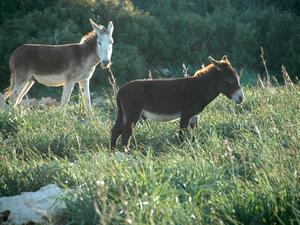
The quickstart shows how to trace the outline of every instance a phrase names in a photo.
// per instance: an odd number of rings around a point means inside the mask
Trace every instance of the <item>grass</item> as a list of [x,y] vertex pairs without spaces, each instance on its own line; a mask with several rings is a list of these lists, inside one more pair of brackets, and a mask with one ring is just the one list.
[[0,112],[0,196],[15,195],[25,191],[34,191],[49,183],[56,183],[62,187],[73,190],[63,197],[68,207],[65,213],[70,224],[300,224],[300,107],[300,85],[290,89],[279,87],[264,88],[253,87],[245,88],[246,100],[242,106],[237,106],[224,97],[220,97],[206,108],[199,118],[196,142],[179,144],[177,136],[178,122],[168,123],[158,123],[147,120],[140,123],[135,131],[131,154],[125,157],[120,154],[114,154],[108,150],[109,132],[116,115],[115,107],[108,97],[104,99],[100,106],[94,107],[94,117],[86,118],[80,105],[70,104],[64,114],[61,108],[21,109]]

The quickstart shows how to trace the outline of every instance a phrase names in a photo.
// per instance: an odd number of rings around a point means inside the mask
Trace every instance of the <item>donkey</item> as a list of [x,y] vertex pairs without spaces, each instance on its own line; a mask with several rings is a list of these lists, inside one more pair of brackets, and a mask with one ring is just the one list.
[[79,84],[81,93],[83,97],[85,107],[90,114],[92,112],[89,87],[89,83],[97,65],[101,62],[102,69],[110,66],[111,60],[113,40],[112,35],[114,28],[113,23],[110,21],[107,28],[95,23],[90,19],[93,31],[82,37],[80,43],[61,45],[47,45],[25,44],[15,50],[10,57],[9,64],[11,72],[11,78],[9,90],[5,94],[5,99],[12,97],[13,106],[16,107],[32,86],[36,81],[48,86],[63,86],[63,91],[61,101],[61,106],[66,106],[69,100],[71,93],[76,82]]
[[221,93],[226,96],[237,104],[243,102],[244,96],[237,73],[228,60],[225,54],[222,59],[218,61],[209,56],[211,64],[198,71],[191,77],[177,79],[163,80],[137,80],[129,82],[120,88],[117,94],[117,104],[118,112],[116,121],[111,131],[111,141],[110,145],[111,149],[116,148],[116,143],[119,136],[122,135],[122,142],[125,148],[125,151],[129,151],[130,138],[133,132],[133,129],[142,116],[157,121],[172,121],[180,118],[180,128],[179,135],[180,141],[183,141],[183,135],[189,125],[194,129],[196,128],[195,117],[198,114],[212,101]]

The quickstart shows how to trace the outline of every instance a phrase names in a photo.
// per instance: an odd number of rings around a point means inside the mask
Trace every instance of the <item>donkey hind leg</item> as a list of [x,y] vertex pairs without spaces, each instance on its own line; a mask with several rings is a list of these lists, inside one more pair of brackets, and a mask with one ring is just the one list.
[[68,81],[67,83],[66,81],[63,87],[63,91],[61,100],[61,104],[64,108],[66,106],[70,98],[71,93],[73,89],[75,82],[71,81]]
[[122,143],[124,147],[125,152],[129,152],[130,150],[130,139],[133,132],[134,127],[135,125],[134,123],[130,123],[129,125],[129,123],[125,125],[123,131],[121,135],[122,137]]
[[129,152],[130,148],[130,138],[133,132],[133,130],[139,119],[141,115],[141,111],[138,111],[130,115],[130,117],[126,118],[126,121],[123,127],[123,130],[121,135],[122,137],[122,143],[125,149],[125,152]]
[[15,82],[17,83],[14,84],[13,90],[13,94],[12,99],[13,107],[15,108],[21,101],[23,97],[23,95],[21,95],[25,92],[27,85],[28,87],[29,81],[24,81],[20,83]]
[[115,149],[116,147],[116,145],[117,141],[123,130],[123,128],[124,122],[122,118],[123,116],[121,111],[119,110],[118,109],[118,113],[116,121],[112,129],[111,130],[111,138],[110,149]]
[[81,81],[78,82],[80,87],[80,91],[83,98],[84,105],[89,114],[92,114],[92,110],[90,96],[89,83],[89,79]]
[[192,142],[195,142],[195,134],[197,127],[197,122],[198,116],[196,115],[194,116],[190,119],[189,124],[192,130]]
[[30,80],[30,82],[29,80],[22,92],[19,97],[18,102],[17,104],[21,104],[20,103],[23,98],[28,92],[35,82],[34,80]]

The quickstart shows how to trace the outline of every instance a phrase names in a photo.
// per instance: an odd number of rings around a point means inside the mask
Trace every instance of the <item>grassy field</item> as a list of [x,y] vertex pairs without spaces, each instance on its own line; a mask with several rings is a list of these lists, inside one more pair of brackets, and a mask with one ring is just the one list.
[[110,152],[107,147],[109,140],[109,132],[116,115],[116,109],[110,98],[105,98],[101,104],[94,107],[94,116],[90,118],[85,117],[83,108],[75,103],[70,104],[64,114],[61,108],[19,109],[10,112],[0,111],[0,196],[15,195],[25,191],[34,191],[49,183],[56,183],[62,187],[76,190],[64,197],[68,207],[66,213],[70,224],[259,224],[300,224],[300,85],[292,89],[283,87],[261,88],[255,87],[245,88],[245,101],[242,106],[238,106],[222,96],[207,107],[199,117],[196,143],[187,142],[179,144],[177,136],[178,122],[168,123],[158,123],[150,121],[141,121],[135,131],[135,135],[132,141],[132,153],[127,156]]

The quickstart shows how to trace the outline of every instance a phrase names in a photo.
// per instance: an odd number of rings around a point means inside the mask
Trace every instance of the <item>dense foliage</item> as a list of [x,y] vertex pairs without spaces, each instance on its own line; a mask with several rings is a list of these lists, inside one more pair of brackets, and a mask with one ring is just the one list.
[[[0,195],[15,195],[25,191],[34,191],[49,183],[56,183],[62,187],[74,189],[64,198],[68,207],[66,211],[68,224],[250,224],[299,224],[300,218],[300,150],[300,118],[299,109],[300,87],[296,86],[290,90],[283,87],[259,88],[245,88],[246,100],[242,106],[236,106],[224,97],[219,97],[200,114],[196,142],[192,143],[188,141],[180,145],[177,138],[178,122],[168,123],[159,123],[151,121],[141,121],[135,130],[135,136],[132,141],[132,154],[113,153],[107,149],[109,138],[109,130],[116,114],[115,106],[109,97],[102,100],[100,105],[94,107],[95,116],[88,118],[84,117],[78,105],[70,104],[65,113],[61,108],[19,109],[12,112],[0,111]],[[100,211],[100,216],[96,212],[95,205]]]
[[[156,67],[170,68],[173,73],[178,72],[183,61],[190,65],[191,70],[198,68],[203,63],[207,63],[207,57],[211,55],[217,58],[227,54],[238,70],[243,69],[250,72],[253,76],[257,73],[264,73],[260,57],[260,46],[264,47],[268,67],[273,75],[280,77],[280,68],[283,63],[292,76],[299,75],[300,70],[297,64],[300,60],[300,4],[298,0],[277,1],[263,0],[221,0],[155,0],[151,1],[143,0],[56,0],[52,1],[38,0],[5,0],[0,2],[0,90],[7,86],[9,78],[8,59],[13,50],[24,43],[62,44],[79,41],[82,35],[91,29],[87,18],[91,18],[105,26],[110,19],[115,23],[113,62],[113,70],[120,83],[137,78],[146,77],[148,69]],[[96,88],[107,84],[106,72],[98,68],[92,83]]]

